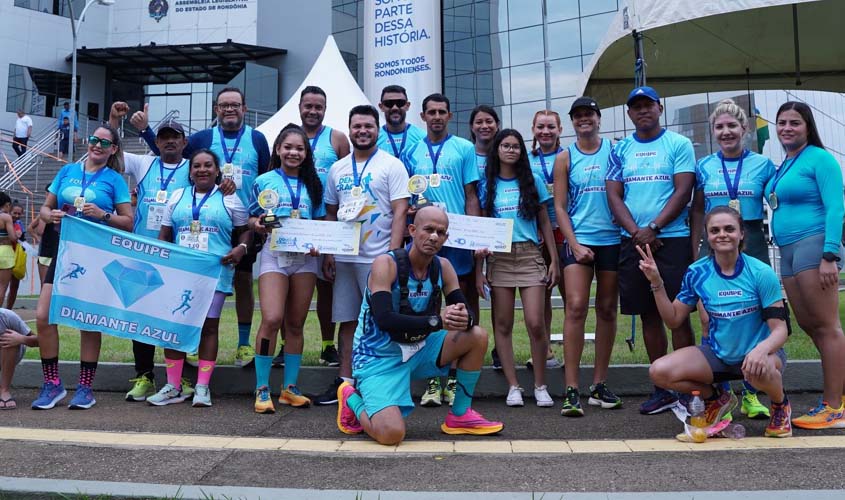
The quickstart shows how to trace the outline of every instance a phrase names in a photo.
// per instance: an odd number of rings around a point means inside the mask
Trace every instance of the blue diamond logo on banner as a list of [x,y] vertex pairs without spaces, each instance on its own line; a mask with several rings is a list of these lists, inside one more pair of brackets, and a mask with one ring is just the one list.
[[148,263],[125,259],[116,259],[103,268],[103,272],[124,306],[128,307],[150,293],[161,287],[164,283],[157,269]]

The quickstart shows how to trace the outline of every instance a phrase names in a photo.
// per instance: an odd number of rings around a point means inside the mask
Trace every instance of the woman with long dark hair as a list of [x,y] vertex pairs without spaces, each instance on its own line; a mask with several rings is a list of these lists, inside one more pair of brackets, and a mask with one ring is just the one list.
[[[548,350],[548,341],[544,327],[544,291],[554,286],[559,278],[558,259],[547,211],[544,205],[552,199],[543,180],[532,172],[522,136],[514,129],[505,129],[497,133],[489,150],[486,173],[487,182],[485,200],[482,211],[487,217],[506,218],[514,220],[511,252],[504,253],[477,252],[476,277],[479,294],[484,294],[484,286],[489,285],[493,302],[497,305],[493,311],[493,325],[497,349],[509,387],[506,403],[510,406],[523,406],[523,396],[516,377],[512,340],[515,298],[518,288],[523,306],[524,321],[531,344],[531,352],[534,359],[544,359]],[[545,363],[534,363],[534,397],[538,406],[549,407],[554,405],[545,382]],[[539,247],[540,235],[552,257],[552,265],[547,267]],[[486,257],[487,263],[486,277],[482,271],[482,260]]]
[[470,137],[475,147],[476,157],[476,165],[478,166],[480,179],[478,183],[477,192],[479,197],[480,203],[484,203],[484,198],[486,182],[486,176],[485,172],[489,150],[491,144],[500,127],[500,120],[498,114],[492,107],[485,105],[478,105],[471,111],[469,120],[470,130]]
[[[272,235],[265,243],[260,254],[259,294],[262,319],[256,339],[256,384],[254,410],[258,413],[274,413],[275,409],[270,396],[269,378],[277,333],[283,325],[285,333],[284,354],[284,379],[279,398],[280,404],[298,407],[310,407],[311,401],[298,390],[297,381],[303,350],[303,329],[316,283],[318,264],[317,252],[314,248],[309,254],[298,254],[271,250]],[[288,126],[281,131],[274,143],[271,160],[271,171],[256,178],[250,211],[250,227],[259,234],[272,234],[272,228],[265,225],[261,217],[269,209],[275,217],[298,219],[319,219],[324,218],[323,187],[315,168],[313,154],[304,131],[297,126]],[[261,207],[258,202],[268,197],[276,203]]]
[[[52,231],[53,226],[61,230],[61,219],[69,214],[131,232],[133,219],[128,188],[121,174],[122,170],[119,135],[115,129],[105,124],[97,128],[88,139],[87,157],[84,163],[71,163],[64,166],[58,173],[48,188],[48,192],[40,212],[40,217],[47,225],[46,231]],[[49,312],[57,261],[54,253],[43,282],[37,307],[36,320],[44,380],[39,396],[32,404],[33,409],[50,410],[67,395],[59,375],[59,346],[58,325],[49,323]],[[80,340],[80,375],[76,392],[69,405],[70,409],[87,409],[96,404],[92,388],[100,352],[101,332],[81,331]]]
[[803,102],[786,102],[779,109],[776,116],[777,135],[786,153],[786,158],[772,179],[767,183],[764,191],[772,211],[772,234],[775,242],[780,248],[780,268],[783,285],[799,326],[810,336],[820,353],[824,382],[824,394],[818,405],[806,414],[793,419],[794,426],[807,429],[839,428],[845,425],[843,390],[845,379],[845,339],[838,313],[839,297],[838,292],[839,272],[842,266],[843,252],[841,243],[844,212],[842,174],[836,159],[824,149],[811,109]]

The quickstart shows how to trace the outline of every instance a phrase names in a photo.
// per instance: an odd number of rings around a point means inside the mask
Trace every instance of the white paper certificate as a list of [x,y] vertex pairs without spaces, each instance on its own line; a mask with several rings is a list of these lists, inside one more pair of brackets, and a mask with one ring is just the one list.
[[345,255],[358,255],[360,239],[361,223],[353,223],[330,221],[317,221],[306,219],[282,218],[280,227],[273,230],[270,239],[270,250],[275,251],[298,252],[303,253],[307,252],[312,248],[316,248],[322,254]]
[[508,219],[468,216],[448,213],[449,223],[449,238],[444,245],[448,247],[473,250],[486,248],[494,252],[510,252],[511,248],[513,232],[513,219]]

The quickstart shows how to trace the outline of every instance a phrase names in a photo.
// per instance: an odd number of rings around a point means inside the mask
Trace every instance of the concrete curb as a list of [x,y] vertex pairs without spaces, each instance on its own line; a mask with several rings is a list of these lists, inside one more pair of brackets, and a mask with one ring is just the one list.
[[[636,396],[650,393],[652,389],[648,376],[648,365],[614,365],[609,368],[607,385],[620,396]],[[820,391],[822,387],[822,372],[819,360],[798,360],[789,362],[784,375],[787,392],[811,392]],[[244,369],[231,366],[216,366],[212,380],[212,386],[214,394],[251,394],[254,389],[254,371],[251,367]],[[134,365],[127,363],[104,363],[99,364],[94,387],[97,391],[126,392],[130,387],[128,380],[135,377]],[[324,367],[302,367],[299,377],[301,390],[307,394],[322,393],[337,375],[337,369]],[[484,397],[506,397],[508,385],[502,372],[485,366],[476,388],[476,395]],[[40,360],[23,360],[16,371],[13,386],[20,388],[38,388],[43,382]],[[562,396],[564,392],[563,373],[562,368],[547,370],[547,381],[549,392],[554,396]],[[78,378],[79,362],[61,362],[61,375],[67,386],[73,386]],[[526,388],[530,397],[533,384],[533,374],[525,368],[517,368],[517,375],[520,385]],[[583,366],[581,370],[581,388],[584,393],[592,379],[593,370],[591,366]],[[282,380],[283,369],[274,369],[271,373],[271,387],[280,387]],[[416,395],[421,395],[425,389],[424,381],[415,381],[412,385],[412,392]],[[164,367],[157,364],[155,374],[157,380],[162,381],[166,379]],[[193,381],[196,376],[196,369],[186,365],[184,375]]]

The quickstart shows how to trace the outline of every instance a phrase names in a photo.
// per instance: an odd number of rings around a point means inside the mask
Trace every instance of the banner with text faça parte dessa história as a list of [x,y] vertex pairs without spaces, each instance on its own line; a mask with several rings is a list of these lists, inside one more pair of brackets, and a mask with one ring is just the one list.
[[364,78],[364,92],[372,103],[379,103],[382,88],[393,83],[405,87],[412,105],[407,117],[410,122],[420,124],[419,116],[421,101],[429,94],[442,91],[442,71],[441,0],[365,0],[363,32],[364,56],[363,66]]

